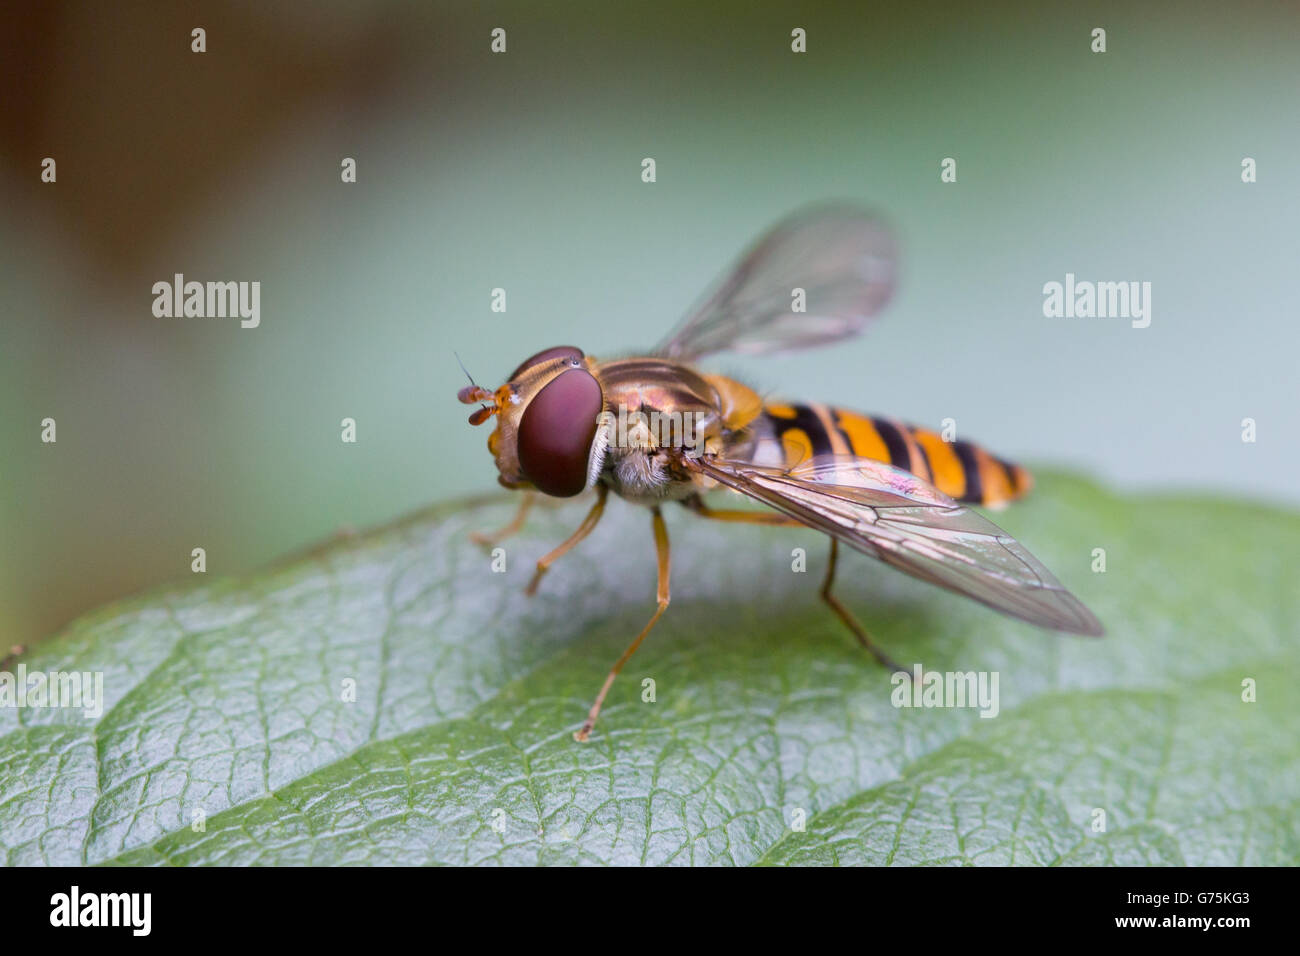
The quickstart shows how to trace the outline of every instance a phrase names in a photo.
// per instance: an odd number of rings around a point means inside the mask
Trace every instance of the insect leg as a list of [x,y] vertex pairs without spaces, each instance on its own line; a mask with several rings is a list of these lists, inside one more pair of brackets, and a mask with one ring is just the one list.
[[7,671],[9,666],[20,656],[26,651],[25,645],[13,645],[9,650],[8,654],[0,660],[0,671]]
[[568,539],[537,562],[535,573],[526,590],[526,594],[530,596],[535,593],[542,577],[552,564],[589,535],[602,516],[608,491],[605,485],[597,485],[597,500],[578,528]]
[[789,517],[776,512],[739,509],[714,509],[705,504],[698,495],[694,495],[681,502],[690,510],[703,517],[723,521],[760,524],[773,526],[794,527],[807,527],[801,523]]
[[832,592],[832,586],[837,564],[838,552],[838,540],[832,537],[827,573],[820,592],[822,598],[853,633],[861,645],[876,658],[881,665],[892,670],[907,673],[905,669],[891,659],[873,643],[866,630]]
[[580,730],[574,733],[574,738],[579,742],[586,742],[598,716],[607,693],[618,674],[654,626],[670,602],[670,551],[666,528],[660,509],[656,506],[652,510],[653,530],[657,555],[657,608],[650,620],[613,666],[594,702]]
[[484,546],[491,546],[517,533],[522,527],[535,499],[535,494],[531,491],[523,491],[520,505],[514,517],[505,527],[491,533],[475,532],[470,534],[470,539],[473,543]]

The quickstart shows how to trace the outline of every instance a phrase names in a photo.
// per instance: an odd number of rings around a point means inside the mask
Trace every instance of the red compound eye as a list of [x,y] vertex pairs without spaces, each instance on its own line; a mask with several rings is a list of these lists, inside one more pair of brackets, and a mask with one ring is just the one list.
[[575,347],[565,346],[560,346],[547,349],[537,353],[524,361],[509,377],[506,381],[514,381],[528,369],[540,363],[562,356],[568,356],[579,362],[584,358],[584,353]]
[[586,369],[568,369],[547,384],[526,407],[518,431],[518,458],[524,476],[543,493],[557,497],[577,496],[586,486],[589,460],[597,429],[597,419],[603,409],[603,397],[599,383]]

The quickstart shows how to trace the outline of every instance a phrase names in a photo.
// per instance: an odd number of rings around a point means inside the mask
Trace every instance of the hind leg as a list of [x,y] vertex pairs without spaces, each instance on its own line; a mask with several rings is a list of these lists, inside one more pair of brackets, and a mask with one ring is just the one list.
[[908,673],[906,669],[895,662],[877,647],[864,627],[840,601],[832,592],[833,583],[837,565],[838,551],[838,539],[832,538],[827,572],[820,593],[822,599],[851,631],[859,642],[882,666],[897,672]]

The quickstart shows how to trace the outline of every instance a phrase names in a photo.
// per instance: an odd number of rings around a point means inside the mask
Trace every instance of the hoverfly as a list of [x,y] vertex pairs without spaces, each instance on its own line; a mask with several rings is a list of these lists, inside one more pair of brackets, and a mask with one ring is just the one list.
[[[897,249],[889,231],[868,213],[836,205],[798,213],[771,228],[652,354],[601,362],[572,346],[549,348],[525,360],[495,392],[472,383],[458,394],[463,404],[483,403],[468,419],[476,425],[497,417],[488,444],[504,487],[527,491],[513,522],[496,534],[475,536],[482,544],[498,541],[521,527],[536,493],[565,498],[595,488],[595,502],[573,535],[539,560],[527,592],[533,594],[547,569],[589,534],[602,516],[609,491],[650,510],[658,567],[657,607],[648,622],[612,667],[575,739],[587,740],[613,681],[669,605],[670,551],[661,505],[675,501],[706,519],[816,528],[830,536],[830,556],[820,596],[881,664],[899,671],[832,591],[840,542],[919,578],[1040,627],[1085,635],[1103,633],[1096,617],[1019,543],[968,505],[1000,506],[1025,494],[1033,483],[1028,472],[967,441],[947,441],[927,429],[822,404],[769,401],[738,381],[697,370],[695,360],[723,350],[761,354],[838,342],[857,334],[893,294]],[[767,506],[766,510],[714,509],[701,494],[722,486]]]

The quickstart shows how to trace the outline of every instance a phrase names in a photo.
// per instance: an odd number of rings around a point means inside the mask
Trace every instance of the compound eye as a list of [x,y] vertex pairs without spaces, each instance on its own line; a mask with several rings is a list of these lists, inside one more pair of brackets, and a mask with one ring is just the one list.
[[598,424],[597,419],[603,409],[603,397],[599,383],[586,369],[568,369],[551,381],[527,404],[518,429],[518,460],[525,477],[543,493],[557,497],[570,497],[578,494],[586,487],[589,462]]
[[575,364],[580,363],[584,357],[584,353],[575,347],[561,346],[547,349],[537,353],[526,360],[510,375],[507,381],[515,381],[527,370],[540,363],[563,356],[567,356],[573,359]]

